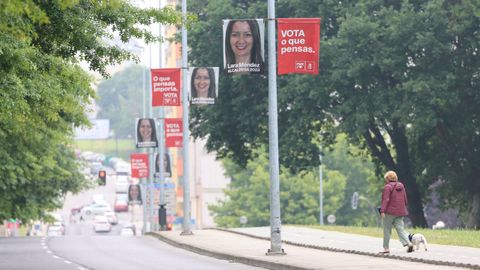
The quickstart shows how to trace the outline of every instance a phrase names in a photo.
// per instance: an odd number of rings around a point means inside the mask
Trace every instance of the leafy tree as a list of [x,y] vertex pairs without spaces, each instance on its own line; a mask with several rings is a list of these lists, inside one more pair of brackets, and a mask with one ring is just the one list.
[[[142,117],[142,102],[138,102],[142,97],[143,84],[145,81],[145,87],[148,87],[149,81],[149,71],[146,70],[146,67],[132,65],[117,73],[110,78],[100,83],[98,87],[98,94],[99,98],[97,103],[101,109],[97,117],[110,119],[111,126],[114,130],[117,137],[122,138],[128,138],[129,135],[135,137],[134,119]],[[142,79],[143,75],[146,77]],[[137,102],[131,102],[135,100]]]
[[[368,157],[366,153],[354,145],[349,144],[345,134],[339,134],[336,138],[336,143],[332,146],[330,150],[325,151],[323,162],[326,168],[340,172],[345,176],[345,187],[342,189],[343,193],[343,199],[340,207],[335,214],[337,218],[335,223],[345,225],[356,225],[360,226],[367,225],[376,225],[378,221],[379,216],[375,208],[380,204],[381,196],[381,185],[378,183],[383,183],[383,179],[376,177],[374,165]],[[351,201],[354,191],[359,194],[358,206],[356,210],[352,209]]]
[[[245,215],[248,219],[248,226],[264,226],[269,224],[270,217],[269,204],[269,190],[268,159],[264,148],[258,151],[258,156],[256,160],[248,162],[246,170],[230,160],[225,160],[224,165],[226,170],[226,174],[231,177],[231,184],[225,191],[227,198],[221,201],[216,205],[209,206],[209,208],[215,215],[215,221],[219,226],[230,227],[236,227],[240,226],[240,217]],[[318,178],[312,173],[297,176],[293,176],[286,171],[282,171],[280,179],[281,190],[280,195],[283,223],[304,224],[313,224],[318,222]]]
[[[269,224],[269,196],[270,188],[268,170],[269,163],[264,146],[261,150],[256,151],[257,159],[248,162],[246,168],[241,167],[231,160],[223,160],[227,176],[231,177],[231,184],[225,191],[226,199],[209,207],[215,214],[215,220],[220,226],[231,227],[240,226],[240,216],[247,216],[249,226],[264,226]],[[324,170],[323,196],[324,215],[333,214],[337,216],[337,224],[348,225],[362,225],[376,222],[370,207],[360,207],[357,212],[349,210],[352,190],[360,192],[365,198],[369,197],[369,185],[367,177],[373,173],[368,170],[371,164],[351,157],[344,159],[347,151],[356,151],[355,147],[347,146],[345,138],[340,138],[341,143],[337,143],[334,147],[335,151],[326,154],[327,160]],[[319,224],[319,176],[317,170],[294,174],[282,167],[280,178],[280,199],[282,214],[282,223],[291,224]]]
[[141,26],[155,22],[170,23],[178,23],[182,17],[169,7],[163,10],[142,10],[131,5],[124,1],[98,1],[92,0],[44,1],[27,0],[23,1],[0,1],[0,157],[3,161],[0,165],[0,220],[7,218],[19,218],[25,221],[42,217],[46,211],[54,209],[61,205],[62,197],[69,191],[76,192],[86,185],[84,177],[79,172],[72,146],[73,127],[89,125],[84,113],[86,106],[95,95],[91,86],[92,78],[78,66],[79,60],[84,60],[89,64],[91,69],[106,75],[106,66],[134,57],[129,53],[104,41],[115,32],[119,33],[122,41],[127,41],[131,38],[143,38],[147,41],[158,40]]
[[[468,225],[479,227],[480,170],[477,152],[480,146],[478,136],[479,79],[478,32],[480,4],[476,1],[386,1],[372,0],[354,1],[286,0],[277,5],[277,17],[322,17],[321,72],[319,76],[291,75],[278,77],[279,146],[281,163],[294,172],[318,165],[318,141],[331,144],[338,133],[346,133],[351,142],[368,150],[377,166],[377,175],[381,176],[386,169],[395,169],[408,190],[410,219],[415,226],[427,226],[423,211],[423,202],[426,198],[426,186],[440,178],[444,181],[444,202],[458,207],[468,214]],[[225,156],[231,155],[241,164],[254,157],[254,149],[267,140],[267,84],[261,77],[247,76],[230,77],[221,75],[219,105],[203,108],[193,108],[191,115],[192,136],[208,138],[207,147]],[[194,44],[189,59],[196,65],[222,65],[221,51],[215,50],[203,51],[214,42],[221,45],[221,27],[215,27],[221,19],[264,17],[267,13],[264,1],[229,1],[213,0],[191,7],[201,15],[201,22],[189,32],[189,43]],[[466,197],[460,190],[468,190]],[[320,130],[329,131],[321,136]]]

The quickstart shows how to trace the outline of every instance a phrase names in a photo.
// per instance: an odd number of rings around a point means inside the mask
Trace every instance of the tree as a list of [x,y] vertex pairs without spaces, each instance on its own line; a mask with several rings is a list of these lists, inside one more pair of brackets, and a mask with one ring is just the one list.
[[[129,135],[135,137],[134,129],[135,123],[135,118],[142,118],[142,102],[138,101],[142,99],[143,85],[144,81],[147,90],[149,81],[149,71],[146,71],[146,67],[132,65],[117,73],[110,78],[100,83],[98,87],[98,94],[99,98],[97,103],[101,109],[97,117],[110,119],[111,126],[114,130],[117,137],[122,138],[128,138]],[[137,102],[131,102],[135,99]],[[145,76],[144,80],[141,77]]]
[[[215,221],[219,226],[230,227],[236,227],[241,226],[239,217],[244,216],[248,218],[248,226],[264,226],[268,225],[270,220],[269,201],[269,192],[268,159],[264,148],[261,150],[257,151],[258,156],[254,161],[250,161],[245,169],[230,160],[225,160],[224,165],[226,170],[226,174],[231,177],[231,184],[225,191],[227,198],[221,201],[216,205],[208,206],[215,216]],[[280,196],[282,215],[282,222],[292,224],[313,224],[318,223],[318,177],[313,173],[309,173],[302,175],[293,176],[286,171],[282,170],[280,181],[281,188]],[[335,207],[339,207],[339,202],[331,199],[331,209],[335,212]],[[341,189],[343,185],[332,185]],[[329,198],[337,198],[337,193]]]
[[121,40],[125,42],[132,38],[143,38],[150,42],[159,39],[141,27],[153,22],[172,23],[179,23],[182,16],[170,8],[159,10],[143,10],[135,7],[124,1],[96,1],[92,0],[48,1],[24,0],[26,1],[0,1],[0,156],[2,160],[0,167],[0,220],[7,218],[18,218],[26,221],[44,216],[45,212],[56,208],[61,205],[63,196],[69,191],[76,192],[86,185],[84,177],[79,173],[78,166],[72,147],[73,128],[90,124],[84,114],[86,106],[95,95],[91,85],[92,79],[77,63],[83,59],[89,64],[91,69],[106,75],[106,65],[133,58],[131,54],[117,47],[109,45],[105,41],[115,32],[119,33]]
[[[340,143],[335,144],[334,151],[328,151],[325,156],[324,175],[323,195],[324,215],[333,214],[337,216],[336,224],[347,225],[361,225],[375,223],[376,217],[372,217],[372,209],[368,206],[361,207],[356,211],[351,210],[350,199],[353,191],[357,191],[370,201],[379,200],[378,190],[372,197],[370,190],[372,185],[369,178],[373,173],[373,167],[371,163],[350,157],[345,159],[346,153],[350,151],[357,152],[356,148],[347,144],[344,136],[340,136]],[[240,226],[240,216],[247,216],[249,226],[264,226],[269,224],[270,217],[269,210],[269,188],[268,161],[266,149],[263,147],[255,152],[256,156],[255,160],[249,161],[245,169],[230,160],[226,159],[223,163],[226,170],[226,175],[231,178],[231,183],[225,191],[226,198],[215,205],[209,206],[215,215],[215,220],[218,225],[228,227]],[[312,171],[304,171],[294,175],[282,166],[280,178],[280,200],[282,215],[282,223],[291,224],[319,224],[319,172],[314,167]]]
[[[278,101],[280,160],[282,164],[293,171],[300,171],[318,165],[318,141],[331,144],[338,133],[346,133],[351,142],[368,150],[377,166],[377,176],[381,176],[386,169],[394,169],[406,186],[409,198],[409,216],[414,226],[427,227],[423,211],[427,185],[440,178],[444,181],[444,202],[470,212],[468,225],[478,227],[480,188],[479,164],[477,152],[480,146],[478,136],[479,79],[478,30],[480,4],[476,1],[379,1],[375,0],[353,1],[307,1],[289,0],[277,5],[277,17],[322,17],[321,67],[320,76],[290,75],[278,77]],[[255,76],[230,77],[221,75],[218,105],[207,108],[192,108],[191,115],[192,136],[208,137],[207,148],[224,156],[232,156],[241,164],[254,157],[253,150],[267,140],[267,89],[265,80]],[[190,59],[196,65],[222,65],[221,53],[217,50],[202,51],[213,42],[221,44],[221,28],[215,27],[220,19],[261,17],[267,14],[264,1],[230,1],[212,0],[192,8],[201,15],[201,21],[189,33],[189,43],[193,44]],[[462,189],[468,191],[466,196],[460,195]],[[329,132],[320,136],[321,130]]]

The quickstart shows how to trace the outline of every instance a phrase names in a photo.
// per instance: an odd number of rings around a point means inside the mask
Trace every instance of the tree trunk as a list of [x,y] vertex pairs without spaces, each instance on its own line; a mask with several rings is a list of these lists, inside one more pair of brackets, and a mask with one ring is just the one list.
[[468,218],[467,223],[467,227],[475,229],[480,229],[480,193],[476,192],[477,193],[474,193],[470,200],[470,209]]
[[415,178],[412,173],[411,164],[408,148],[408,142],[406,137],[404,128],[393,125],[394,127],[389,133],[395,147],[396,155],[396,161],[393,157],[388,147],[380,130],[374,125],[373,120],[368,132],[363,135],[369,148],[373,156],[377,157],[382,164],[389,169],[396,171],[400,181],[404,184],[407,192],[409,217],[414,227],[421,227],[426,228],[428,225],[424,214],[421,194]]
[[[423,206],[420,193],[415,181],[409,181],[405,182],[407,192],[408,204],[409,217],[414,227],[418,227],[427,228],[428,224],[424,215]],[[409,182],[414,182],[413,184]]]

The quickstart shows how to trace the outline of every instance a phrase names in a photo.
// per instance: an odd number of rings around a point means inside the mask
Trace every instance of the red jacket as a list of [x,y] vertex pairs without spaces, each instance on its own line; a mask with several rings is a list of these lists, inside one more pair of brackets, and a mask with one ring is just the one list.
[[408,202],[406,192],[404,186],[401,182],[390,182],[385,184],[382,195],[382,199],[381,208],[380,212],[396,216],[405,216],[409,214],[407,208]]

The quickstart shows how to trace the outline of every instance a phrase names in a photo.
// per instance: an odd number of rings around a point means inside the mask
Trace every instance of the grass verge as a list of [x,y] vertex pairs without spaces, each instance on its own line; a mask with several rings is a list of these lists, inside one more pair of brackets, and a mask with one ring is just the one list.
[[[421,228],[407,228],[406,230],[410,233],[420,233],[424,235],[429,243],[434,244],[461,246],[467,247],[480,248],[480,231],[476,230],[456,229],[448,229],[436,230]],[[374,237],[383,238],[383,227],[365,227],[343,226],[338,226],[326,225],[322,226],[318,225],[314,225],[310,226],[303,226],[305,227],[329,231],[333,231]],[[392,232],[392,239],[398,239],[396,232]]]

